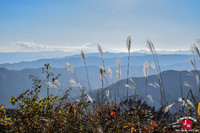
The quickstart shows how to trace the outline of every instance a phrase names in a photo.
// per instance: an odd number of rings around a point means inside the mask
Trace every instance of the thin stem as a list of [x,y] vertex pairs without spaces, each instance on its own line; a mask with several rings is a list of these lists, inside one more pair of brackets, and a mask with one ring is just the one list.
[[92,93],[90,84],[89,80],[89,76],[87,66],[85,61],[85,67],[87,78],[89,89],[91,97],[92,97]]
[[148,82],[147,84],[147,78],[145,78],[146,82],[145,87],[146,85],[145,96],[146,98],[147,96],[147,86]]
[[[130,52],[129,50],[128,57],[128,62],[127,75],[127,86],[129,83],[128,84],[129,79],[129,68],[130,56]],[[126,87],[127,91],[127,101],[128,99],[128,87]]]

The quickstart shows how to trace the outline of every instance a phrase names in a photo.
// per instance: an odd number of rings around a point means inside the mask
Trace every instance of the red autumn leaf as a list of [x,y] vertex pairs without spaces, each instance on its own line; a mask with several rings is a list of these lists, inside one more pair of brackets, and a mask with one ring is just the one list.
[[110,111],[110,115],[113,116],[114,116],[119,112],[111,111]]
[[55,106],[57,104],[55,103],[51,103],[50,102],[51,106]]

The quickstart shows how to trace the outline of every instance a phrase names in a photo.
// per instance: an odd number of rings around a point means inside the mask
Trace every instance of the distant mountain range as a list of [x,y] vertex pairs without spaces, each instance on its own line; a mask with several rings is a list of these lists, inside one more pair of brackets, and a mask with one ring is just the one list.
[[[11,70],[8,70],[4,68],[0,68],[0,104],[3,104],[8,107],[12,107],[9,104],[9,98],[14,95],[15,96],[23,92],[24,88],[25,89],[31,88],[33,82],[29,79],[29,75],[35,75],[39,77],[40,79],[44,79],[44,75],[40,72],[42,72],[40,68],[36,69]],[[173,95],[174,97],[175,93],[171,92],[172,91],[180,88],[180,86],[178,86],[180,78],[179,76],[180,72],[176,71],[172,71],[171,70],[163,72],[163,78],[165,86],[171,91],[169,93]],[[63,85],[57,88],[64,89],[68,88],[71,86],[69,82],[70,78],[74,79],[74,77],[72,73],[67,71],[67,68],[56,68],[51,70],[56,74],[54,75],[61,74],[63,75],[59,78],[60,83]],[[101,82],[99,76],[100,76],[99,72],[99,68],[96,66],[90,66],[88,67],[89,73],[89,78],[91,85],[92,90],[97,90],[95,89],[101,88]],[[143,72],[142,67],[135,67],[131,66],[130,69],[130,76],[135,78],[133,78],[137,85],[140,89],[144,89],[144,83]],[[79,81],[82,86],[88,88],[87,80],[86,76],[85,69],[84,67],[75,67],[74,70],[77,76]],[[183,82],[186,81],[192,84],[193,85],[195,85],[195,81],[192,77],[187,75],[187,71],[183,71],[182,74],[182,85],[184,84]],[[108,84],[106,85],[110,85],[112,86],[109,88],[115,88],[116,82],[117,81],[116,77],[116,67],[111,68],[113,71],[113,80],[115,84],[111,85],[112,81],[108,78]],[[121,66],[122,72],[120,80],[121,79],[126,79],[126,73],[127,67],[125,66]],[[78,88],[73,88],[71,93],[71,97],[73,97],[79,94]],[[148,78],[149,83],[153,83],[158,81],[157,80],[155,76],[149,76],[149,80]],[[119,88],[123,90],[125,82],[125,80],[121,80],[119,84]],[[159,92],[157,89],[156,92],[152,91],[150,91],[152,96],[159,97]],[[59,89],[54,89],[56,90],[51,89],[51,92],[55,94],[62,95],[61,91],[59,94]],[[125,94],[125,92],[124,91],[120,91],[120,95],[122,98]],[[154,73],[152,69],[149,69],[149,75],[153,75]],[[42,96],[46,95],[43,91]],[[178,90],[177,92],[177,96],[179,96]],[[144,90],[141,91],[144,92]],[[177,98],[176,96],[175,99]]]
[[20,52],[4,53],[0,53],[0,64],[7,63],[18,63],[24,61],[33,61],[41,59],[45,59],[56,58],[64,57],[68,55],[66,52],[58,51],[46,51],[42,52]]
[[[20,70],[28,68],[39,68],[45,64],[46,63],[50,63],[53,68],[63,68],[65,67],[65,63],[68,62],[73,66],[71,67],[77,67],[84,66],[84,64],[80,55],[74,55],[76,56],[71,56],[59,58],[47,59],[42,59],[34,61],[25,61],[18,63],[10,63],[0,64],[0,68],[6,68],[10,70]],[[181,66],[179,70],[186,70],[190,69],[188,66],[188,61],[191,57],[191,55],[172,54],[168,55],[158,55],[158,58],[161,66],[166,67],[170,67],[165,69],[166,70],[177,70],[177,66]],[[104,57],[105,66],[115,67],[116,65],[116,58],[119,57],[122,66],[128,64],[127,54],[117,54],[105,53],[105,59]],[[143,65],[146,59],[149,63],[153,63],[153,57],[150,55],[145,54],[143,55],[131,55],[130,60],[130,65],[133,66],[143,66]],[[101,66],[102,64],[101,57],[100,59],[99,54],[95,53],[97,54],[87,54],[86,57],[86,61],[88,66]]]
[[[183,94],[183,98],[185,98],[185,100],[187,96],[190,88],[189,87],[184,85],[185,82],[187,82],[192,85],[193,88],[191,88],[195,97],[199,95],[199,90],[198,92],[197,84],[195,78],[190,75],[189,74],[187,71],[176,71],[168,70],[170,71],[166,71],[162,72],[162,75],[164,87],[166,94],[166,98],[168,102],[168,104],[175,103],[173,102],[177,103],[178,102],[178,98],[181,97],[181,88],[182,86]],[[126,97],[126,89],[125,84],[128,82],[126,81],[128,80],[124,79],[117,82],[106,88],[104,89],[106,90],[110,90],[110,100],[113,100],[114,98],[114,90],[115,88],[119,88],[119,99],[124,99],[122,98]],[[147,94],[152,96],[153,98],[153,104],[147,97],[146,99],[147,103],[152,106],[154,106],[157,108],[161,106],[160,101],[160,91],[158,88],[154,88],[153,86],[148,85],[147,90]],[[140,96],[145,97],[145,78],[143,77],[136,77],[132,78],[136,84],[137,90],[137,94],[142,95]],[[150,75],[152,76],[148,76],[148,83],[158,83],[158,79],[156,75]],[[129,96],[134,95],[135,93],[135,91],[133,89],[129,89]],[[101,92],[101,89],[99,89],[94,92],[98,92],[97,91]],[[133,84],[130,80],[129,83],[130,84],[134,85]],[[189,97],[190,101],[191,100],[190,98],[192,97]],[[180,77],[181,75],[181,79]]]
[[[4,63],[6,60],[11,63],[6,63],[0,64],[0,104],[3,104],[7,107],[12,107],[9,104],[9,98],[14,95],[15,96],[23,92],[24,88],[25,89],[31,88],[33,82],[29,79],[29,75],[35,75],[42,79],[45,77],[42,73],[41,68],[46,63],[50,63],[53,69],[51,70],[56,74],[63,74],[59,79],[62,85],[56,89],[51,91],[51,93],[62,95],[59,89],[65,89],[71,87],[69,80],[75,76],[72,73],[67,71],[67,68],[65,67],[65,63],[68,62],[72,65],[81,85],[88,88],[87,80],[86,76],[85,67],[81,57],[78,53],[78,55],[66,56],[64,52],[56,51],[58,52],[52,53],[48,53],[46,54],[42,52],[40,54],[36,53],[13,53],[9,55],[13,57],[12,58],[7,55],[0,56]],[[184,81],[188,82],[196,88],[196,83],[193,77],[188,76],[188,72],[183,70],[192,70],[191,64],[188,63],[188,59],[193,58],[185,51],[179,51],[180,53],[176,52],[176,54],[158,54],[158,58],[163,72],[163,77],[164,85],[168,94],[177,100],[180,95],[180,72],[181,70],[182,79],[181,83],[183,87],[184,85]],[[113,85],[109,77],[107,82],[108,82],[107,86],[110,90],[111,94],[113,93],[112,88],[116,88],[116,84],[119,85],[120,91],[120,98],[124,97],[126,93],[124,85],[126,80],[127,72],[127,65],[128,61],[127,57],[127,53],[115,53],[105,52],[104,57],[105,67],[109,66],[113,72]],[[138,88],[141,90],[142,94],[144,94],[144,89],[143,66],[146,59],[149,63],[153,63],[153,59],[152,55],[144,52],[146,51],[141,51],[141,53],[131,53],[130,62],[130,75],[136,83]],[[101,88],[101,82],[99,76],[99,66],[102,66],[102,62],[99,53],[90,53],[85,55],[88,69],[89,73],[89,78],[93,92]],[[118,56],[120,58],[121,66],[121,71],[122,71],[120,79],[122,79],[117,84],[116,67],[116,59]],[[154,71],[149,67],[149,77],[148,82],[151,83],[158,82]],[[149,92],[155,99],[159,99],[160,95],[159,91],[149,86]],[[73,87],[72,91],[70,96],[73,98],[79,94],[78,88]],[[188,88],[184,87],[184,95],[187,95]],[[199,66],[199,60],[197,60],[197,66]],[[43,91],[41,96],[46,95]],[[133,94],[130,90],[130,95]],[[186,53],[182,55],[181,52]],[[21,60],[19,63],[17,60]],[[153,103],[157,105],[159,103]],[[107,76],[108,78],[108,74],[106,71]],[[59,52],[61,54],[58,56]],[[51,56],[47,55],[51,54]]]
[[[32,83],[28,76],[32,74],[37,76],[41,79],[44,79],[44,75],[41,73],[41,69],[26,69],[18,71],[14,70],[8,70],[4,68],[0,68],[0,104],[4,104],[7,107],[12,107],[9,103],[9,98],[12,96],[16,96],[21,93],[26,89],[31,89]],[[186,71],[180,71],[182,72],[169,70],[163,72],[162,75],[165,89],[167,93],[168,94],[175,100],[177,100],[180,95],[180,72],[182,81],[181,82],[185,96],[187,95],[189,88],[185,86],[184,85],[184,81],[186,81],[191,84],[194,88],[193,90],[197,90],[196,83],[194,77],[190,76],[188,72]],[[70,87],[69,80],[74,77],[73,76],[70,72],[68,72],[66,68],[57,68],[51,70],[56,74],[61,74],[63,75],[59,78],[59,82],[60,80],[62,86],[57,86],[58,88],[54,90],[53,87],[50,91],[50,92],[60,96],[64,93],[63,92],[59,92],[59,89],[63,90]],[[108,77],[108,89],[112,89],[110,90],[111,100],[113,97],[113,89],[117,87],[120,91],[120,98],[122,98],[127,95],[126,94],[126,87],[125,89],[124,85],[126,82],[126,75],[124,71],[122,71],[122,76],[120,81],[116,83],[116,76],[115,72],[113,75],[114,79],[114,85]],[[95,92],[96,89],[101,88],[101,82],[99,78],[99,76],[98,67],[91,67],[93,66],[89,67],[89,76],[92,90]],[[85,74],[84,67],[78,67],[74,69],[78,77],[80,84],[88,89],[87,79]],[[144,96],[145,82],[145,78],[143,77],[133,77],[133,79],[136,83],[137,87],[140,91],[139,93]],[[160,93],[159,89],[153,88],[152,86],[148,86],[148,94],[149,94],[153,97],[155,101],[152,105],[156,105],[160,103],[155,99],[160,99]],[[158,83],[157,77],[154,75],[152,75],[148,77],[148,83]],[[71,98],[78,95],[80,93],[79,92],[78,88],[72,87]],[[129,94],[130,95],[134,94],[135,93],[131,90],[130,89]],[[41,96],[47,95],[43,92],[41,92]],[[152,70],[150,70],[150,74],[153,74]],[[122,66],[122,70],[124,70],[123,68]],[[143,70],[139,70],[137,71],[141,71]],[[115,71],[114,69],[113,72]]]
[[[7,63],[18,63],[24,61],[33,61],[42,59],[46,59],[57,58],[69,56],[74,57],[78,57],[81,55],[79,54],[74,54],[66,52],[60,51],[45,51],[41,52],[20,52],[4,53],[0,53],[0,64]],[[177,54],[190,55],[191,53],[191,52],[186,50],[184,51],[178,50],[180,51],[174,51],[158,50],[157,53],[160,54]],[[105,52],[105,58],[109,58],[118,57],[116,56],[120,57],[127,56],[127,53],[119,53]],[[144,50],[138,50],[140,51],[132,52],[131,55],[134,56],[138,56],[143,55],[150,54],[148,51]],[[99,57],[99,53],[88,53],[87,56]]]

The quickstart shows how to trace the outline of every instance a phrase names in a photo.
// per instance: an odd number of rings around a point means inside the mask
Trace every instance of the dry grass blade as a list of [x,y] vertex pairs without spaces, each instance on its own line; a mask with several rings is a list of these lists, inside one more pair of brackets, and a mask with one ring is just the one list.
[[123,85],[127,88],[129,88],[133,90],[134,92],[136,89],[136,87],[132,85],[127,84]]
[[69,72],[70,70],[73,74],[74,72],[74,71],[71,65],[70,65],[67,61],[66,66]]
[[188,70],[189,74],[187,75],[195,77],[194,73],[190,70]]
[[191,85],[187,82],[185,80],[184,85],[184,86],[189,87],[191,90],[193,88],[192,85]]
[[195,69],[196,67],[194,63],[190,58],[189,61],[192,65]]
[[124,86],[128,88],[133,89],[129,84],[125,84]]
[[159,84],[157,83],[149,83],[149,85],[154,87],[155,88],[160,88]]

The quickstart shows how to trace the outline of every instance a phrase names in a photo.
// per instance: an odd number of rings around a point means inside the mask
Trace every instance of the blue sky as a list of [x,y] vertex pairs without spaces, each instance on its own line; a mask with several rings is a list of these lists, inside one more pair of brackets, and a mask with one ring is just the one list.
[[82,49],[89,52],[97,50],[96,44],[99,43],[105,51],[126,51],[125,39],[130,35],[133,40],[132,50],[146,49],[146,40],[151,39],[157,49],[177,50],[180,49],[189,49],[196,39],[200,37],[200,0],[0,0],[0,52],[21,52],[54,50],[75,51],[79,51]]

